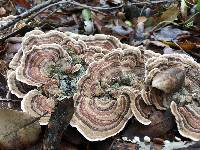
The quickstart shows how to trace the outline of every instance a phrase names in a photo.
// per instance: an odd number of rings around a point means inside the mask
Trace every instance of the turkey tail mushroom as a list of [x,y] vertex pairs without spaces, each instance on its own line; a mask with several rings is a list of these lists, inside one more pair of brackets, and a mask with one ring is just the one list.
[[56,67],[59,66],[59,69],[64,71],[65,67],[69,66],[71,61],[71,57],[66,53],[60,45],[54,44],[42,44],[44,45],[37,46],[33,46],[32,50],[25,53],[24,53],[22,57],[20,66],[16,68],[16,76],[17,80],[18,80],[25,83],[29,85],[38,86],[38,87],[46,83],[51,80],[55,80],[57,79],[52,79],[52,74],[55,70],[56,72]]
[[23,98],[22,102],[21,103],[21,110],[22,108],[23,112],[27,112],[30,116],[41,118],[39,120],[39,122],[41,125],[45,125],[48,124],[48,123],[51,113],[53,110],[55,106],[55,100],[52,98],[48,98],[42,95],[40,91],[36,90],[32,90],[26,94]]
[[[120,132],[124,127],[127,122],[132,116],[132,112],[130,108],[131,100],[131,94],[134,88],[139,88],[136,75],[135,75],[134,68],[140,58],[140,51],[134,51],[130,50],[118,51],[116,50],[106,55],[98,61],[90,64],[85,75],[81,77],[78,83],[78,87],[77,92],[74,97],[76,110],[72,119],[71,125],[77,128],[88,140],[93,141],[103,140],[116,134]],[[130,81],[132,80],[137,80],[134,82]]]
[[200,139],[200,107],[199,107],[194,104],[188,104],[183,106],[179,106],[173,101],[172,101],[170,106],[172,114],[175,116],[176,121],[178,128],[179,133],[183,136],[191,139],[195,141],[199,141]]

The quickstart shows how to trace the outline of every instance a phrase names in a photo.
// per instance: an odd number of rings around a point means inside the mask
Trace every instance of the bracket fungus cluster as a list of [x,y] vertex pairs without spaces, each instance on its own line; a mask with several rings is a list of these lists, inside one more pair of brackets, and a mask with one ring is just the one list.
[[8,84],[9,88],[13,94],[22,99],[21,106],[22,110],[33,116],[41,117],[40,124],[47,124],[52,111],[53,111],[56,101],[64,99],[64,97],[72,97],[74,101],[75,112],[70,124],[75,127],[90,141],[94,141],[103,140],[117,134],[123,129],[130,118],[134,117],[141,123],[145,125],[151,124],[151,114],[156,111],[163,111],[169,108],[175,117],[180,134],[193,140],[200,140],[200,113],[199,101],[200,81],[199,77],[200,65],[193,60],[188,56],[179,54],[163,55],[158,54],[140,47],[135,47],[123,44],[116,38],[112,36],[100,34],[101,35],[88,36],[52,31],[45,33],[39,30],[33,30],[24,36],[21,49],[15,55],[9,65],[11,69],[8,74]]
[[[14,57],[10,64],[11,71],[8,75],[8,85],[11,92],[20,98],[23,98],[21,105],[22,110],[29,113],[35,117],[39,117],[43,115],[40,120],[40,124],[47,124],[48,119],[42,119],[49,115],[44,115],[44,112],[50,113],[50,108],[44,104],[49,104],[49,99],[39,96],[39,92],[33,92],[38,94],[38,97],[32,92],[38,90],[43,86],[50,83],[55,83],[51,86],[55,87],[53,91],[49,92],[50,94],[54,95],[61,92],[58,87],[59,87],[59,82],[56,76],[55,71],[58,67],[60,72],[64,71],[65,68],[71,66],[71,58],[65,50],[60,46],[60,42],[64,41],[64,34],[56,31],[49,32],[48,34],[44,34],[42,31],[36,30],[29,33],[24,36],[22,44],[22,48]],[[46,100],[48,102],[41,102]],[[32,104],[36,107],[31,106]],[[53,104],[49,105],[53,106]],[[44,109],[43,111],[40,109]]]
[[147,96],[147,104],[155,105],[157,109],[165,109],[170,108],[172,113],[175,117],[178,129],[180,134],[185,137],[189,138],[196,141],[200,140],[200,106],[199,108],[200,100],[199,94],[200,88],[200,77],[199,73],[200,69],[200,65],[196,62],[190,57],[186,55],[174,54],[168,54],[152,58],[148,60],[145,66],[146,70],[145,79],[147,87],[147,93],[159,95],[152,91],[157,90],[161,93],[161,96],[157,102],[158,99],[153,99]]
[[76,110],[73,118],[70,125],[77,127],[81,133],[91,141],[96,140],[102,140],[106,138],[116,134],[123,129],[128,119],[132,117],[132,113],[130,107],[132,94],[132,89],[137,86],[138,82],[134,72],[134,68],[138,59],[140,54],[139,51],[126,50],[122,51],[114,51],[104,56],[100,61],[94,62],[89,66],[87,71],[85,75],[79,80],[78,85],[77,93],[74,97],[75,104]]

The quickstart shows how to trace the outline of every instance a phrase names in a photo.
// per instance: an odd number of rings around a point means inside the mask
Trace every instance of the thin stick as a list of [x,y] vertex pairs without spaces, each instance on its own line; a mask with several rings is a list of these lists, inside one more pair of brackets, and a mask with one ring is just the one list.
[[58,2],[60,0],[48,0],[48,1],[36,6],[25,12],[19,15],[14,19],[11,21],[10,21],[6,24],[0,27],[0,30],[3,30],[13,25],[19,21],[25,18],[26,18],[36,12],[42,9],[43,8],[44,8],[50,5],[50,4]]
[[34,17],[38,15],[40,13],[53,6],[61,4],[68,3],[74,5],[79,6],[83,8],[87,8],[92,10],[93,11],[100,13],[104,15],[108,15],[107,14],[99,11],[100,10],[109,10],[116,9],[124,6],[123,5],[123,4],[117,7],[106,8],[100,7],[95,7],[89,6],[82,4],[79,3],[74,1],[69,0],[65,1],[67,0],[58,1],[60,0],[48,0],[48,1],[36,6],[25,12],[19,15],[14,19],[8,22],[4,25],[0,27],[0,30],[4,30],[4,29],[8,28],[21,20],[26,18],[30,16],[35,13],[36,13],[35,15],[26,21],[26,23]]
[[30,17],[26,22],[27,23],[30,21],[42,12],[50,8],[51,7],[61,4],[67,3],[71,0],[65,1],[64,0],[62,1],[51,4],[46,7],[43,8],[37,12],[32,16],[31,15],[31,19]]
[[141,2],[135,1],[130,4],[137,5],[145,5],[143,4],[149,5],[154,4],[167,3],[167,2],[170,3],[174,2],[176,0],[171,1],[167,0],[157,0],[153,1]]

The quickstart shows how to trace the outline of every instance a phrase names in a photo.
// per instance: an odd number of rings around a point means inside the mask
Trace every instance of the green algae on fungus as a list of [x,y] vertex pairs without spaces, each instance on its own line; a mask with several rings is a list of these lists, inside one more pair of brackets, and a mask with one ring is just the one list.
[[54,80],[48,69],[52,68],[52,66],[57,66],[57,65],[61,66],[60,70],[70,65],[71,58],[62,48],[62,47],[56,44],[44,44],[46,45],[34,46],[33,46],[32,50],[29,51],[25,53],[22,57],[20,66],[16,68],[16,76],[17,80],[18,80],[25,83],[29,85],[37,86],[39,87],[44,84],[51,80]]
[[[127,121],[131,118],[133,114],[130,107],[131,102],[133,97],[132,92],[137,89],[132,88],[132,84],[128,86],[121,81],[122,77],[126,74],[131,74],[131,76],[134,76],[134,68],[140,58],[140,51],[130,50],[124,50],[122,51],[116,50],[108,54],[98,61],[91,63],[88,68],[85,75],[82,76],[78,82],[78,87],[77,92],[74,96],[75,106],[76,110],[74,115],[71,121],[71,125],[77,128],[88,140],[93,141],[103,140],[116,134],[121,131],[124,127]],[[137,77],[130,79],[133,80],[137,80]],[[130,82],[133,83],[138,83],[136,82]]]

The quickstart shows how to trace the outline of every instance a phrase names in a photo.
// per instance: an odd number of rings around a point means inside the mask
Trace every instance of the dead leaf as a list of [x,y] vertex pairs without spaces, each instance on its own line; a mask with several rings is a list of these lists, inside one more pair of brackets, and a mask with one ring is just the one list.
[[178,36],[184,35],[188,35],[191,34],[187,31],[182,30],[177,28],[175,28],[171,26],[167,26],[163,28],[160,28],[162,29],[158,32],[154,32],[153,34],[153,38],[156,40],[163,41],[172,41],[176,40]]
[[150,125],[146,126],[141,124],[136,121],[130,124],[124,132],[122,136],[127,137],[129,138],[127,139],[133,139],[135,135],[143,138],[145,136],[150,136],[148,137],[153,138],[161,136],[167,133],[173,126],[175,122],[174,122],[171,114],[167,111],[163,112],[164,111],[155,111],[150,117],[150,119],[152,123]]
[[31,4],[26,0],[15,0],[16,3],[25,8],[31,8]]
[[25,113],[17,111],[6,109],[0,109],[0,150],[1,148],[8,149],[18,149],[23,148],[30,145],[38,140],[41,129],[38,121],[36,121],[36,118],[32,117]]
[[159,22],[165,21],[174,22],[172,21],[177,20],[177,17],[179,13],[179,10],[177,5],[173,5],[170,7],[164,12],[162,14],[160,17]]
[[123,142],[119,140],[117,140],[111,145],[110,150],[137,150],[138,149],[137,144],[127,143]]
[[0,17],[5,15],[6,13],[6,11],[4,7],[0,7]]

